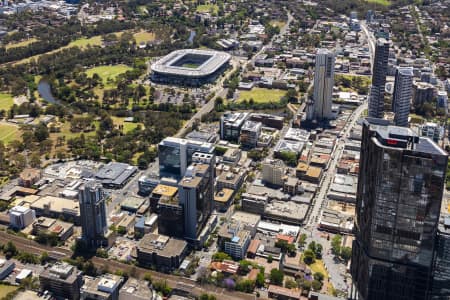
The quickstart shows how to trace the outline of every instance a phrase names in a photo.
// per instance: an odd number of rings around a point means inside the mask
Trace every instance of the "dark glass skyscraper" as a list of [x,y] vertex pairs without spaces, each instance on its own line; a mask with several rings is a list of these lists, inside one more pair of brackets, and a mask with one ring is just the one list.
[[430,139],[419,137],[409,128],[390,126],[388,121],[369,118],[364,121],[356,209],[356,238],[353,244],[351,271],[354,287],[351,297],[355,299],[374,300],[397,299],[395,300],[419,300],[430,299],[436,238],[447,163],[447,154]]
[[[433,282],[431,300],[450,300],[450,214],[447,213],[443,216],[441,216],[441,220],[439,224],[438,230],[438,234],[436,238],[436,242],[435,257],[433,275]],[[443,209],[448,211],[448,208]]]
[[413,72],[413,67],[398,67],[396,71],[394,90],[392,102],[392,110],[395,114],[394,121],[397,126],[401,126],[408,127],[408,119],[410,111],[410,103],[412,99]]
[[375,47],[375,56],[374,60],[373,69],[372,84],[370,90],[368,113],[369,117],[376,118],[383,118],[384,106],[384,98],[386,79],[388,68],[389,46],[389,42],[382,38],[377,40]]

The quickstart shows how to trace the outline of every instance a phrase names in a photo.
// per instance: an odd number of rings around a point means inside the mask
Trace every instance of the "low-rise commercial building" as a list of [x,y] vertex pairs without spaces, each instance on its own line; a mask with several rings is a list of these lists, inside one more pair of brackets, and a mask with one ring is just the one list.
[[135,197],[127,197],[121,204],[121,209],[132,213],[136,213],[139,209],[147,200],[143,198]]
[[51,196],[43,196],[31,204],[30,208],[36,211],[36,216],[43,216],[57,219],[62,218],[76,224],[80,224],[80,207],[78,199],[76,200],[57,197]]
[[56,235],[60,241],[64,241],[68,239],[72,235],[74,230],[74,226],[72,223],[64,222],[63,221],[50,218],[43,217],[39,217],[38,219],[33,222],[32,227],[33,227],[32,232],[35,235],[45,234],[46,235]]
[[145,235],[141,240],[137,246],[137,259],[139,263],[145,266],[156,266],[158,269],[171,270],[178,268],[185,256],[187,251],[187,242],[178,239],[170,238],[166,236],[151,233]]
[[243,193],[241,197],[242,209],[244,211],[255,214],[259,215],[263,215],[268,201],[270,201],[268,197],[264,195],[258,195],[247,193]]
[[252,113],[249,118],[249,120],[257,122],[261,122],[264,126],[269,127],[275,128],[279,130],[283,129],[284,118],[280,116],[270,115],[271,114],[256,113]]
[[167,202],[171,202],[172,199],[177,198],[178,191],[178,187],[171,186],[162,184],[157,184],[159,185],[155,187],[150,196],[150,208],[152,212],[156,212],[159,201],[162,200]]
[[137,171],[137,167],[125,163],[111,162],[105,165],[95,174],[95,178],[100,182],[101,182],[104,187],[109,188],[113,188],[118,189],[123,187]]
[[66,263],[57,262],[53,265],[47,268],[39,275],[40,289],[42,291],[48,290],[55,296],[67,299],[76,300],[80,299],[80,289],[82,285],[82,272],[75,267]]
[[160,182],[158,176],[141,176],[138,180],[138,182],[139,194],[145,196],[149,195],[153,190],[159,183]]
[[301,291],[297,289],[290,289],[279,286],[273,285],[269,285],[268,292],[269,299],[270,298],[282,300],[300,300],[301,298]]
[[96,277],[84,276],[84,283],[81,289],[81,300],[88,300],[92,299],[101,300],[118,300],[119,296],[119,290],[123,282],[123,277],[111,274],[106,274]]
[[296,172],[296,176],[300,179],[312,182],[313,183],[319,183],[321,180],[323,175],[323,171],[322,169],[317,167],[309,166],[306,164],[301,162],[297,165]]
[[11,208],[9,212],[10,224],[11,227],[18,229],[22,229],[29,225],[35,220],[36,216],[35,211],[29,208],[21,206],[16,206],[12,208]]
[[302,203],[298,203],[291,201],[288,202],[284,201],[278,201],[274,200],[269,203],[266,206],[264,215],[267,219],[272,220],[277,222],[281,222],[294,225],[298,225],[302,224],[304,220],[309,209],[309,205]]
[[239,140],[241,129],[245,121],[248,117],[249,113],[240,113],[228,112],[223,114],[220,121],[220,138],[223,140],[233,141],[236,142]]
[[10,260],[7,260],[3,258],[0,258],[0,280],[2,280],[4,279],[12,273],[15,267],[15,265],[14,261]]
[[133,278],[130,277],[126,282],[121,288],[119,292],[119,300],[148,300],[153,298],[153,294],[151,290],[147,281],[144,281]]
[[230,189],[225,188],[216,192],[214,196],[214,205],[217,210],[221,212],[225,212],[229,208],[231,204],[233,199],[234,191]]
[[233,168],[228,171],[229,172],[224,172],[217,177],[217,180],[216,185],[218,190],[220,190],[226,188],[231,189],[235,191],[239,190],[243,183],[245,178],[245,173],[244,169],[240,168]]
[[230,148],[225,153],[222,158],[223,163],[226,164],[233,166],[236,166],[240,160],[242,155],[242,151],[240,149],[236,149]]
[[241,203],[243,211],[259,215],[263,215],[264,213],[265,208],[268,202],[268,197],[264,195],[259,195],[247,193],[243,193],[241,197]]
[[250,232],[244,229],[240,222],[233,221],[224,224],[219,231],[218,236],[218,244],[222,251],[228,254],[235,259],[242,259],[244,258],[251,240]]
[[252,149],[250,148],[255,148],[257,145],[258,140],[261,134],[262,124],[259,122],[249,121],[249,120],[244,123],[244,124],[241,129],[240,136],[240,142],[242,146],[242,147]]
[[40,180],[41,176],[41,171],[38,169],[30,168],[26,168],[20,173],[19,178],[19,185],[23,187],[29,188],[33,186],[34,184]]

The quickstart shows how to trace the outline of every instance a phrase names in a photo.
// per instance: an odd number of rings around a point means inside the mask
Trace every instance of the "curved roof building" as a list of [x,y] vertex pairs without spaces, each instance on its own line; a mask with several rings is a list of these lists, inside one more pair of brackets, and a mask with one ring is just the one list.
[[174,51],[151,65],[152,74],[151,79],[156,82],[198,86],[215,80],[223,71],[227,66],[232,56],[228,53],[209,50],[188,49]]

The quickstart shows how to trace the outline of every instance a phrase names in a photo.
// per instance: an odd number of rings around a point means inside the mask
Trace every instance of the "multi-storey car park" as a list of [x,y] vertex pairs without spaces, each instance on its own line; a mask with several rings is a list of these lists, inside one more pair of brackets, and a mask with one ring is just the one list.
[[174,51],[151,65],[152,74],[151,75],[151,80],[155,82],[195,86],[199,86],[206,83],[213,82],[227,67],[231,58],[230,54],[222,52],[208,50],[188,49]]

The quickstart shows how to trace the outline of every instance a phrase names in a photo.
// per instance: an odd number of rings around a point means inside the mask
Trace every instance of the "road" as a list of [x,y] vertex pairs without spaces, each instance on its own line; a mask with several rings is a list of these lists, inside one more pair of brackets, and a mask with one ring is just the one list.
[[371,63],[373,69],[373,65],[375,50],[375,39],[373,35],[368,29],[366,24],[365,21],[361,21],[360,25],[368,40],[370,53],[370,56],[372,64]]
[[[125,271],[132,277],[139,278],[143,278],[145,274],[150,273],[152,276],[153,280],[159,280],[166,281],[172,287],[182,284],[191,286],[191,293],[194,295],[199,296],[203,293],[213,294],[217,299],[230,300],[236,300],[240,299],[247,300],[253,300],[257,297],[252,294],[247,294],[231,291],[211,285],[201,285],[196,282],[184,277],[161,273],[112,260],[94,257],[91,259],[97,270],[107,270],[113,273],[118,270]],[[47,252],[51,258],[58,260],[71,257],[73,252],[69,250],[56,247],[49,247],[16,235],[11,235],[3,231],[0,231],[0,243],[5,245],[8,241],[12,241],[18,250],[23,251],[37,255],[41,255],[43,252]]]
[[324,178],[323,178],[318,196],[315,198],[315,202],[309,217],[307,224],[308,226],[312,226],[317,223],[317,219],[320,214],[322,208],[324,204],[323,201],[325,200],[329,185],[334,177],[335,171],[336,166],[341,155],[344,147],[344,141],[349,135],[350,131],[353,127],[359,118],[363,110],[367,108],[367,102],[365,102],[356,109],[349,118],[349,120],[345,128],[341,138],[339,139],[335,150],[333,156],[333,158],[327,171]]

